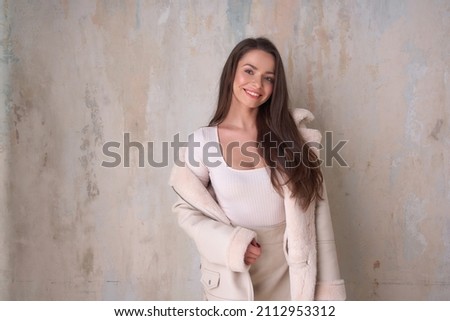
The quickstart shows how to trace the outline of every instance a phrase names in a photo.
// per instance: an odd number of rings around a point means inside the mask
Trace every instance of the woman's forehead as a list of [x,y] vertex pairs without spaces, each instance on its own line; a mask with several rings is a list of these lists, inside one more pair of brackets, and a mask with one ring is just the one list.
[[242,66],[249,65],[255,69],[260,70],[264,72],[275,72],[275,60],[271,53],[258,49],[253,49],[242,56],[242,57],[239,61],[238,65]]

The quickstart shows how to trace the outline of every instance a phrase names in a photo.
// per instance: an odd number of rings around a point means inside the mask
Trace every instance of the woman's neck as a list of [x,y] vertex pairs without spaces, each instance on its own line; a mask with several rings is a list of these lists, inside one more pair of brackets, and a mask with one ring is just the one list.
[[254,130],[256,127],[258,108],[247,108],[243,106],[237,106],[232,104],[229,110],[227,115],[221,124],[224,126],[231,127],[243,130]]

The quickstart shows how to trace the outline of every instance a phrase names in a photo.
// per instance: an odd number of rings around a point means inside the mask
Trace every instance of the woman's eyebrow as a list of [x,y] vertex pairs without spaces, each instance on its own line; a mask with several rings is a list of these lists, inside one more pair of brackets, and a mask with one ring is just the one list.
[[[242,66],[248,66],[255,70],[257,70],[259,69],[255,66],[249,63],[247,63]],[[269,71],[265,73],[269,74],[273,74],[275,73],[271,71]]]
[[242,66],[249,66],[254,69],[257,70],[259,69],[253,65],[249,63],[247,63]]

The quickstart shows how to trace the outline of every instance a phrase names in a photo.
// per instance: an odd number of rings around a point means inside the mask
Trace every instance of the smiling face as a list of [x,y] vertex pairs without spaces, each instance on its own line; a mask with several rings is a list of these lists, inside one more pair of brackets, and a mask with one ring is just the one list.
[[275,59],[271,54],[259,49],[255,49],[248,52],[239,60],[233,84],[233,93],[231,107],[237,107],[254,108],[258,107],[268,100],[272,94],[275,76]]

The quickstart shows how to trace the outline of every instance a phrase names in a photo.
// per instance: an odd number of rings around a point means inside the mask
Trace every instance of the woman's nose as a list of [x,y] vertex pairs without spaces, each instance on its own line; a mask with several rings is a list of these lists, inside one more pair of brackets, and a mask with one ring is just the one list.
[[257,88],[260,88],[261,86],[262,81],[261,80],[259,77],[254,77],[253,80],[253,82]]

